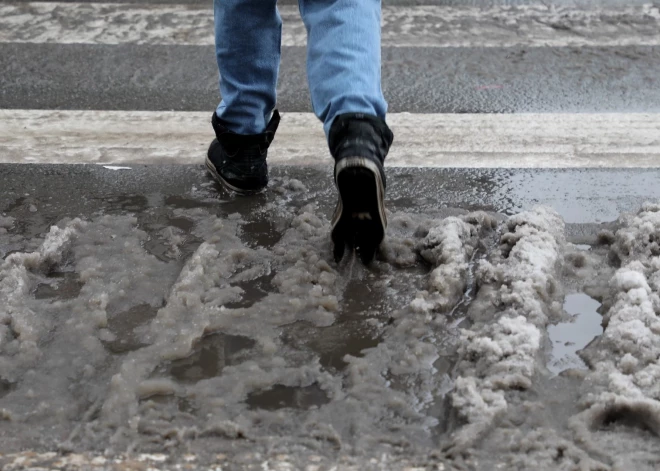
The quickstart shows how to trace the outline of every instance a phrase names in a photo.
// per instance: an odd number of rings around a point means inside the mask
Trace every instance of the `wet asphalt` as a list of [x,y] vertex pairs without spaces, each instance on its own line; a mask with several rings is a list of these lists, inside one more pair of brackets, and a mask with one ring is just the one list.
[[[526,47],[500,48],[383,48],[383,87],[391,112],[432,113],[517,113],[522,112],[607,113],[654,112],[660,111],[660,47],[644,46],[608,47]],[[34,44],[7,43],[0,46],[0,108],[27,109],[73,109],[212,111],[218,102],[217,75],[213,47],[204,46]],[[436,202],[469,207],[492,204],[497,211],[526,207],[532,203],[552,205],[567,217],[568,222],[610,220],[619,209],[630,209],[644,199],[655,196],[654,172],[644,170],[623,172],[611,171],[569,170],[552,172],[536,170],[489,172],[493,175],[509,175],[513,184],[495,189],[481,180],[473,170],[452,169],[453,177],[464,182],[459,194],[449,191],[447,171],[427,169],[411,183],[394,185],[391,192],[406,191],[408,185],[418,186],[422,177],[437,193]],[[303,47],[283,47],[278,92],[278,107],[285,112],[311,111],[305,72],[305,52]],[[121,174],[94,168],[88,171],[116,179],[129,187],[131,181],[163,187],[163,191],[170,191],[162,177],[163,167],[155,167]],[[20,172],[23,186],[49,187],[52,183],[42,174],[55,171],[37,166],[25,171],[2,165],[0,178]],[[384,5],[517,5],[534,3],[527,1],[504,2],[435,0],[425,1],[385,0]],[[604,6],[640,4],[644,2],[561,0],[556,5]],[[79,170],[71,167],[69,186],[76,187],[84,183]],[[576,194],[589,194],[584,205]],[[421,205],[420,201],[411,199],[410,205]],[[61,198],[62,192],[53,192],[55,198]],[[396,201],[396,192],[389,197]]]
[[[435,113],[600,112],[659,112],[660,106],[660,47],[626,47],[454,48],[383,48],[382,85],[391,112]],[[212,111],[220,100],[213,46],[199,46],[12,44],[0,44],[0,68],[3,72],[0,90],[0,108]],[[306,80],[304,47],[283,47],[277,106],[284,112],[312,112]]]
[[[387,206],[389,210],[426,213],[481,210],[509,215],[540,205],[553,206],[565,220],[569,229],[569,239],[575,243],[592,243],[603,228],[608,228],[622,212],[635,212],[645,200],[660,200],[660,170],[634,169],[541,169],[434,169],[394,168],[388,170],[388,185]],[[285,198],[280,194],[268,191],[255,198],[236,197],[228,193],[211,179],[202,165],[134,165],[125,170],[112,170],[98,165],[41,165],[5,164],[0,167],[0,212],[19,220],[22,234],[35,236],[48,231],[49,227],[65,217],[88,217],[99,212],[142,211],[159,206],[217,208],[219,214],[240,213],[247,216],[259,207]],[[271,171],[271,178],[289,177],[301,180],[308,190],[296,202],[301,207],[312,202],[319,203],[321,212],[329,218],[337,200],[329,167],[274,167]],[[215,191],[197,192],[202,188]]]

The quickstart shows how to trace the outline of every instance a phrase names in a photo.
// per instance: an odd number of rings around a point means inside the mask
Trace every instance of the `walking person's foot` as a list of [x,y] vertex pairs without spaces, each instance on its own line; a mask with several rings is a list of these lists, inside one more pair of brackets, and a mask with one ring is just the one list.
[[260,134],[246,135],[240,135],[228,130],[220,121],[214,111],[212,119],[212,125],[217,137],[211,143],[207,154],[206,165],[211,175],[226,188],[241,195],[247,195],[257,193],[265,189],[268,183],[267,152],[276,132],[280,119],[279,112],[275,110],[271,119],[264,132]]
[[334,255],[337,262],[342,259],[347,246],[351,249],[355,248],[364,264],[371,262],[384,237],[387,224],[384,203],[386,184],[384,169],[384,161],[393,140],[393,135],[386,123],[380,118],[363,114],[344,114],[335,119],[329,133],[329,142],[331,153],[335,160],[334,178],[339,194],[339,198],[332,221],[331,237],[334,245]]

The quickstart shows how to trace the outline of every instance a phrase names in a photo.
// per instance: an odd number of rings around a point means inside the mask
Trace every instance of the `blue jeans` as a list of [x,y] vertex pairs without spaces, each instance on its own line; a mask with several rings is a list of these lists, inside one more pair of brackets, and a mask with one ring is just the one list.
[[[385,119],[387,107],[381,88],[380,20],[381,12],[381,0],[299,0],[299,9],[307,31],[307,75],[314,112],[323,123],[327,135],[334,118],[343,113],[364,113]],[[220,89],[222,100],[216,111],[218,116],[231,131],[241,134],[258,134],[263,132],[276,105],[276,88],[280,63],[282,23],[275,0],[214,0],[216,54],[220,75]]]

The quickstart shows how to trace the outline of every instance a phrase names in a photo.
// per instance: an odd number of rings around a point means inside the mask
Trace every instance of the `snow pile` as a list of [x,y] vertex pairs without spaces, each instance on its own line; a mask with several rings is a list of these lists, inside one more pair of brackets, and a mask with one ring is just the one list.
[[9,380],[15,379],[15,374],[23,368],[31,366],[39,360],[41,353],[37,344],[48,331],[50,320],[43,318],[42,313],[34,311],[30,305],[31,292],[33,288],[30,278],[30,272],[44,272],[61,261],[72,240],[84,225],[79,219],[75,219],[62,228],[53,225],[45,238],[38,251],[29,253],[12,253],[0,264],[0,377]]
[[421,236],[428,232],[428,224],[432,222],[422,220],[418,216],[405,213],[393,213],[387,212],[388,224],[387,235],[380,247],[380,254],[388,264],[394,267],[401,268],[414,267],[418,262],[419,253],[415,248]]
[[501,246],[478,268],[477,277],[480,290],[468,313],[473,323],[471,328],[462,331],[455,388],[451,395],[452,403],[458,416],[464,425],[454,433],[454,445],[460,448],[471,444],[492,426],[496,418],[507,410],[507,392],[530,388],[536,368],[541,346],[541,333],[548,321],[561,307],[557,278],[561,271],[562,251],[565,244],[563,221],[557,213],[548,208],[537,208],[512,217],[506,222],[506,230],[501,237]]
[[494,449],[485,446],[480,450],[496,462],[491,467],[483,466],[484,469],[563,471],[603,471],[611,469],[603,463],[590,457],[588,453],[571,440],[563,437],[560,431],[547,427],[538,427],[531,429],[524,426],[507,428],[502,427],[493,431],[488,444],[496,444]]
[[0,215],[0,234],[6,234],[8,230],[12,228],[14,225],[15,219],[9,216],[4,216]]
[[391,359],[389,369],[395,375],[425,372],[425,374],[434,372],[432,365],[438,356],[438,348],[430,337],[434,330],[445,327],[445,316],[462,298],[467,287],[469,263],[473,256],[479,241],[479,235],[489,230],[495,225],[492,219],[483,212],[462,217],[449,217],[437,222],[419,244],[418,249],[421,256],[432,265],[427,284],[427,289],[420,291],[407,309],[399,313],[397,321],[385,343],[391,342],[397,346],[390,355]]
[[423,313],[438,312],[446,312],[454,306],[460,300],[464,293],[467,285],[469,263],[473,255],[478,242],[478,236],[484,226],[491,228],[495,226],[494,220],[484,214],[470,216],[471,224],[462,218],[450,217],[445,219],[438,225],[431,228],[426,236],[421,242],[419,250],[422,257],[434,267],[429,277],[428,289],[419,293],[417,298],[412,302],[411,307],[415,312]]
[[641,428],[651,430],[656,436],[660,436],[660,348],[660,319],[656,316],[660,309],[660,205],[645,204],[637,215],[624,217],[620,220],[624,225],[616,234],[612,249],[621,261],[621,267],[610,280],[610,307],[605,317],[607,326],[600,340],[589,347],[585,353],[592,370],[585,380],[581,404],[586,410],[572,419],[572,425],[577,434],[584,440],[594,446],[589,431],[619,418],[627,417],[628,423],[637,423]]
[[84,285],[81,290],[78,303],[72,309],[76,315],[70,322],[71,329],[75,325],[79,335],[84,332],[91,335],[99,328],[105,328],[113,315],[124,312],[134,306],[144,304],[155,307],[161,304],[169,286],[175,281],[175,267],[169,266],[147,251],[144,247],[149,238],[147,233],[138,228],[138,219],[133,216],[117,216],[105,215],[90,221],[81,233],[75,246],[72,251],[75,259],[75,269]]
[[[337,272],[327,263],[327,242],[328,224],[317,216],[315,207],[311,205],[301,209],[300,213],[293,218],[290,229],[284,236],[278,249],[274,251],[276,255],[281,255],[285,266],[273,279],[273,285],[278,288],[280,295],[288,300],[285,311],[279,311],[281,316],[277,322],[281,325],[298,320],[306,321],[317,326],[328,326],[333,324],[338,307],[337,291],[340,281]],[[322,248],[326,249],[324,258]]]

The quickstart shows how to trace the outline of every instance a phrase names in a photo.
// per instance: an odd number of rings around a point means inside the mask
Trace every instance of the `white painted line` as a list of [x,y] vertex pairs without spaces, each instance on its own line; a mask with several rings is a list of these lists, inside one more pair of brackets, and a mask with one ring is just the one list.
[[[426,6],[408,7],[383,7],[382,42],[385,47],[507,47],[521,45],[532,47],[660,45],[660,8],[652,5],[633,7],[580,9],[538,5],[516,7],[504,6],[487,8]],[[35,2],[31,3],[0,3],[0,42],[25,43],[98,44],[213,45],[213,13],[211,3],[207,6]],[[282,46],[305,46],[307,35],[296,6],[281,6],[280,11],[284,22]]]
[[[387,161],[389,166],[491,168],[628,168],[635,167],[660,168],[660,114],[420,114],[400,113],[387,116],[395,135],[395,142]],[[144,163],[157,164],[176,163],[201,165],[209,143],[213,136],[210,121],[211,112],[84,111],[0,110],[0,163],[89,163],[120,166]],[[312,113],[284,113],[278,133],[269,153],[269,163],[296,165],[327,164],[331,162],[321,124]]]

